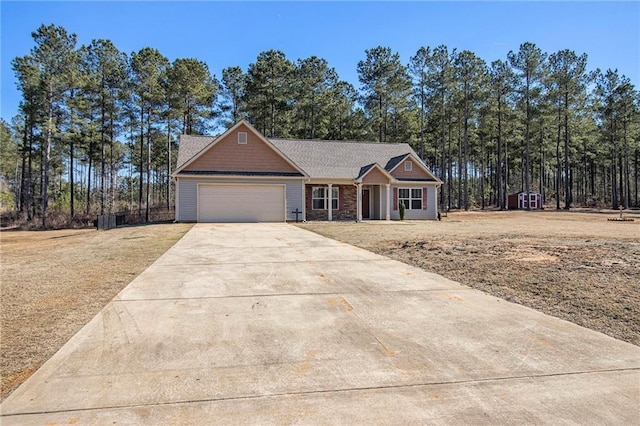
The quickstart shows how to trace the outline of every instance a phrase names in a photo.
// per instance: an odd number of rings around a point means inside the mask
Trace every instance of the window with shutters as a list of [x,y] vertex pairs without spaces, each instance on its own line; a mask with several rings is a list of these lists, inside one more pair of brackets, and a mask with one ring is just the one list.
[[398,193],[398,202],[404,204],[405,209],[410,210],[422,210],[422,202],[423,188],[399,188]]

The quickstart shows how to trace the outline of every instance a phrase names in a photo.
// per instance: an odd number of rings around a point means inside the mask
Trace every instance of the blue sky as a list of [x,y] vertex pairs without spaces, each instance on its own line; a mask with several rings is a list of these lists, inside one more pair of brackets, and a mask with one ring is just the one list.
[[5,1],[0,2],[1,24],[1,117],[8,120],[16,114],[20,97],[10,63],[13,57],[27,55],[34,44],[30,34],[43,23],[60,25],[77,34],[79,44],[88,44],[92,39],[103,38],[112,40],[119,49],[127,53],[149,46],[156,48],[171,60],[181,57],[194,57],[207,63],[212,73],[219,77],[223,68],[237,64],[245,70],[262,50],[281,49],[290,60],[316,55],[327,59],[343,79],[358,87],[356,63],[365,57],[364,50],[381,45],[390,47],[400,54],[403,64],[422,46],[446,45],[450,48],[471,50],[489,63],[496,59],[505,59],[510,50],[517,51],[521,43],[529,40],[549,54],[565,48],[589,55],[588,68],[617,69],[637,86],[640,82],[640,2],[489,2],[485,1],[469,2],[223,2],[206,1],[192,2],[145,1],[141,2],[59,2]]

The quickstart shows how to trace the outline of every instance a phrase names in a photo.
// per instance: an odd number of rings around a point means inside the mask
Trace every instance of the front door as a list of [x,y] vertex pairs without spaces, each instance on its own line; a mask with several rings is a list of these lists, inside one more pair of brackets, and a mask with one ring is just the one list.
[[369,189],[363,189],[362,192],[362,215],[363,219],[370,219],[370,193]]

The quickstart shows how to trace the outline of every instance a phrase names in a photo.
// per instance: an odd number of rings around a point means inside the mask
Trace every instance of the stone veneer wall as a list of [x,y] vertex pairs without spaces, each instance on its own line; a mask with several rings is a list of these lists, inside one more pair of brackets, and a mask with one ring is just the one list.
[[[332,219],[335,221],[355,221],[357,218],[357,188],[353,185],[333,185],[339,188],[339,201],[338,205],[339,209],[332,211]],[[328,220],[328,210],[312,210],[312,187],[317,186],[327,186],[325,185],[314,185],[310,184],[305,187],[306,199],[306,217],[307,221],[314,221],[312,220],[324,221]]]

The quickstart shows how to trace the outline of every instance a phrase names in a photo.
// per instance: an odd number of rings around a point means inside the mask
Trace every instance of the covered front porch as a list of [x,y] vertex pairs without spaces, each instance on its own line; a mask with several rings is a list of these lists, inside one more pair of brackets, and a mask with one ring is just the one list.
[[391,220],[391,205],[390,184],[382,185],[371,184],[369,185],[357,184],[357,190],[359,197],[358,205],[360,208],[358,212],[358,221],[367,220]]
[[391,220],[391,184],[337,183],[311,183],[306,185],[305,191],[306,205],[306,220],[342,221]]

